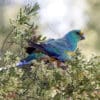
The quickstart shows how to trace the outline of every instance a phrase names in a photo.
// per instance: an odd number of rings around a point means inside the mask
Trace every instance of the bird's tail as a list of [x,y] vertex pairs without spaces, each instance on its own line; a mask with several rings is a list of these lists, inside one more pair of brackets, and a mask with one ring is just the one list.
[[26,57],[26,58],[22,60],[18,63],[17,63],[16,67],[17,66],[23,67],[22,66],[30,64],[32,60],[37,59],[38,59],[45,56],[46,55],[48,55],[48,52],[46,51],[45,50],[42,46],[42,44],[37,44],[30,41],[29,47],[26,48],[26,53],[30,54]]
[[20,67],[24,67],[23,66],[31,64],[31,61],[34,60],[39,59],[45,56],[46,55],[40,52],[39,54],[39,52],[35,53],[34,52],[30,54],[25,58],[18,63],[17,64],[16,66]]
[[16,64],[16,66],[21,67],[25,66],[26,65],[30,64],[33,59],[36,59],[36,57],[35,53],[32,53],[30,54],[25,58],[21,60],[21,61]]

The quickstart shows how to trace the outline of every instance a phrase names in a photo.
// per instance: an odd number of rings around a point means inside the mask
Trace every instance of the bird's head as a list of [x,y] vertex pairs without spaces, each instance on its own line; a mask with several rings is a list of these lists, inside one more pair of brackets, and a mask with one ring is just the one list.
[[69,32],[76,38],[80,40],[84,40],[85,38],[84,33],[80,30],[73,30]]
[[63,38],[64,39],[71,42],[76,43],[80,41],[80,40],[84,40],[85,38],[84,33],[80,30],[71,30],[73,31],[69,31]]

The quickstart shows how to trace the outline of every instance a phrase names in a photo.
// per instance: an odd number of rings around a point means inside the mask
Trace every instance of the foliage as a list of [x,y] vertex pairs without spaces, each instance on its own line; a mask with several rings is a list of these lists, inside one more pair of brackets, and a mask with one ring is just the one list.
[[[37,11],[39,8],[37,4],[36,4],[32,7],[34,8],[29,7],[29,6],[24,9],[20,9],[19,15],[18,15],[16,20],[12,21],[11,20],[12,27],[12,31],[8,36],[5,41],[2,48],[3,52],[5,50],[3,57],[0,60],[0,65],[3,69],[0,72],[0,100],[69,100],[67,99],[76,100],[99,100],[100,98],[100,77],[99,79],[100,73],[100,57],[98,56],[94,56],[89,60],[88,60],[81,54],[79,49],[76,51],[76,55],[73,60],[74,61],[70,61],[66,62],[66,66],[68,66],[67,70],[63,70],[57,66],[49,65],[51,64],[46,64],[42,61],[33,61],[33,65],[29,65],[24,67],[25,68],[18,68],[17,69],[16,64],[20,58],[22,58],[26,55],[24,49],[27,45],[27,41],[32,37],[33,42],[40,42],[44,41],[45,38],[41,36],[42,35],[36,33],[37,27],[37,25],[35,25],[35,21],[37,16]],[[10,37],[9,39],[7,38]]]

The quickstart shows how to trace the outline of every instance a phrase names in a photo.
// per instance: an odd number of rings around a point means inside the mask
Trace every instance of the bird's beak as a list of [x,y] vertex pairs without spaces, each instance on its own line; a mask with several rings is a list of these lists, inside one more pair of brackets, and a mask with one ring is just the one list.
[[81,40],[84,40],[85,38],[84,34],[81,35]]

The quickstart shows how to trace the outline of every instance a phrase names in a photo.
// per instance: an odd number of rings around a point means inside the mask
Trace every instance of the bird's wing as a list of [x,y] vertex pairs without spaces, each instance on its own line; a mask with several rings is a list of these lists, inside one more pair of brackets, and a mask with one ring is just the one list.
[[30,43],[32,44],[30,46],[34,48],[32,49],[36,48],[38,51],[39,49],[39,53],[40,52],[51,57],[54,57],[55,58],[59,56],[57,53],[58,53],[58,50],[54,47],[52,45],[46,44],[41,43],[43,44]]
[[43,44],[46,44],[48,46],[54,47],[52,48],[56,50],[56,51],[60,51],[60,53],[66,51],[74,51],[75,47],[72,47],[74,46],[70,43],[71,42],[66,40],[62,38],[61,39],[53,40],[52,40],[48,42],[48,41]]
[[74,46],[69,42],[71,41],[67,41],[64,39],[58,39],[56,40],[55,40],[51,41],[53,40],[50,41],[45,43],[46,45],[45,46],[46,50],[58,55],[57,57],[56,55],[57,59],[58,59],[62,61],[70,60],[72,57],[73,56],[75,55],[75,52],[74,52],[76,48],[76,46]]

